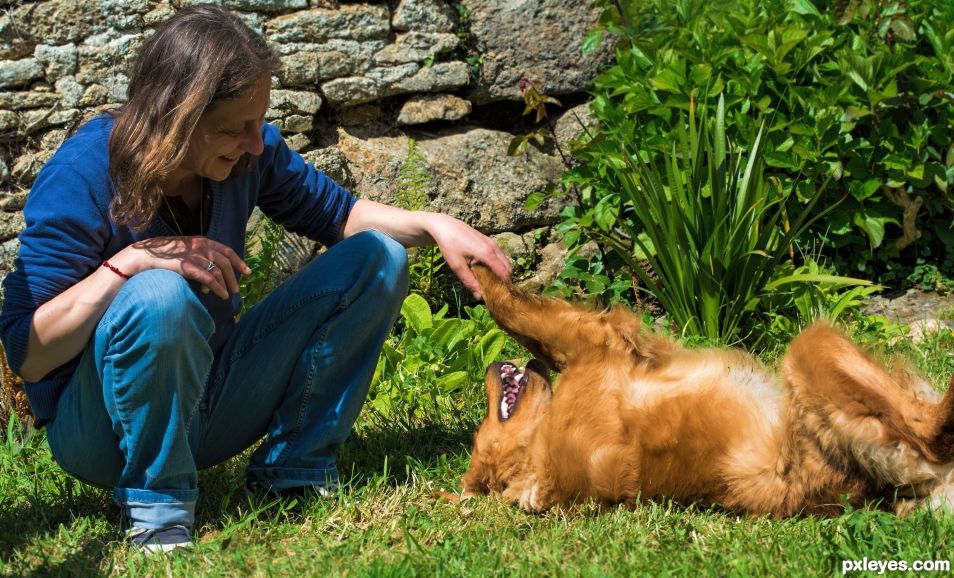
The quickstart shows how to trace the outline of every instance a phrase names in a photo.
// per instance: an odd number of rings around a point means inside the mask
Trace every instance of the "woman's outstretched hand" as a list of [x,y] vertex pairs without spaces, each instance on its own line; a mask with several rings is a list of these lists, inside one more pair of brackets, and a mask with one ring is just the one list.
[[482,298],[479,285],[471,270],[471,266],[478,263],[485,265],[495,274],[502,279],[509,281],[512,273],[510,260],[494,240],[459,220],[443,214],[430,214],[431,224],[430,233],[448,265],[470,292],[478,299]]
[[343,235],[347,237],[361,231],[373,229],[384,233],[406,246],[437,245],[448,265],[470,292],[477,298],[481,298],[479,286],[470,268],[473,264],[482,263],[502,279],[509,280],[511,275],[510,260],[493,239],[483,234],[460,220],[445,214],[422,211],[409,211],[360,198],[354,206],[345,224]]

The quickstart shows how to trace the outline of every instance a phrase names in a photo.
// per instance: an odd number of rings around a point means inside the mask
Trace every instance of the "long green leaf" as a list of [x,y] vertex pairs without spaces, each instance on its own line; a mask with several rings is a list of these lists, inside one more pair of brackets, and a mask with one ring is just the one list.
[[862,286],[874,286],[874,283],[868,280],[842,276],[823,274],[798,274],[797,273],[773,280],[765,285],[766,291],[771,291],[785,285],[795,283],[820,283],[849,286],[857,285]]

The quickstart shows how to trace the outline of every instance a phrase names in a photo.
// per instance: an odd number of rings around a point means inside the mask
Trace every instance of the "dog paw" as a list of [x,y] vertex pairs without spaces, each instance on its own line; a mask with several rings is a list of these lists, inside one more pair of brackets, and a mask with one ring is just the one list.
[[550,501],[547,497],[547,492],[544,492],[535,476],[531,476],[526,481],[519,489],[512,487],[507,490],[514,490],[511,495],[518,503],[521,509],[529,513],[538,513],[547,509],[550,505]]
[[912,514],[916,511],[931,511],[946,515],[954,515],[954,486],[945,484],[935,488],[930,494],[922,498],[915,498],[899,500],[895,503],[895,513],[899,516],[907,516]]

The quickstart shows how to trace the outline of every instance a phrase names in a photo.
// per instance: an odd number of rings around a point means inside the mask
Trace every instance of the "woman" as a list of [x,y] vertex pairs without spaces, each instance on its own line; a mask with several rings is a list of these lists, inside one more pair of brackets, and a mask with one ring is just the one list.
[[[46,426],[52,454],[64,470],[88,483],[111,488],[123,511],[122,528],[134,545],[151,551],[191,545],[198,470],[222,462],[266,436],[247,464],[248,487],[261,492],[325,492],[336,484],[335,452],[348,434],[364,400],[378,354],[407,290],[406,246],[436,242],[448,264],[471,291],[478,291],[468,264],[483,262],[504,278],[510,276],[509,262],[494,242],[458,220],[440,214],[406,211],[355,198],[288,148],[275,128],[264,123],[276,60],[263,39],[221,8],[202,6],[179,11],[147,40],[134,65],[126,104],[115,114],[91,120],[62,146],[37,177],[24,210],[26,221],[15,271],[7,276],[0,329],[12,369],[23,376],[37,422]],[[255,206],[286,228],[329,245],[329,250],[280,286],[239,320],[238,278],[251,272],[241,258],[247,220]]]

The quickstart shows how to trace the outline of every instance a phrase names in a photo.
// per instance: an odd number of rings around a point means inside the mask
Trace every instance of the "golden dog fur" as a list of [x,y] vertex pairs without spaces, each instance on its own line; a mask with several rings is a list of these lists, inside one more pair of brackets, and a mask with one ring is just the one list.
[[[747,352],[718,349],[689,350],[667,338],[647,332],[630,311],[592,312],[559,300],[529,295],[479,267],[475,269],[487,307],[496,321],[538,357],[523,370],[523,386],[509,419],[502,419],[502,371],[521,371],[509,364],[493,364],[486,374],[489,413],[476,432],[470,467],[462,481],[464,498],[493,491],[531,512],[590,498],[606,503],[635,503],[637,499],[667,498],[679,501],[719,504],[736,511],[777,516],[838,513],[847,504],[859,506],[878,499],[904,513],[920,502],[930,507],[954,509],[954,385],[943,398],[926,381],[906,370],[889,372],[830,326],[820,324],[807,329],[792,342],[777,377]],[[548,369],[561,373],[556,387],[550,387]]]

